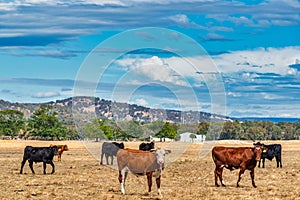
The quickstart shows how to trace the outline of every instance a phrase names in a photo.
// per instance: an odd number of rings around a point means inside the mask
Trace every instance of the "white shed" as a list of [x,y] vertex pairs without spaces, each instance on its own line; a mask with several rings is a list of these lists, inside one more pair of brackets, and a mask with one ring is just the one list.
[[[204,135],[198,135],[193,133],[187,132],[186,132],[181,134],[180,135],[180,141],[183,142],[201,142],[205,141],[206,136]],[[192,134],[193,134],[197,137],[193,139],[189,136]]]

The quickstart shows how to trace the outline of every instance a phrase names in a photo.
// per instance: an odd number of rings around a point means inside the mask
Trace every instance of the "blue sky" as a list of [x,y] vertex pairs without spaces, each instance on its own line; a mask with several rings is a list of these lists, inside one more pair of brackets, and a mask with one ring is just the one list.
[[293,0],[246,1],[190,0],[169,0],[163,1],[151,0],[101,0],[73,0],[69,1],[49,0],[26,0],[10,1],[0,0],[0,98],[12,102],[46,102],[70,97],[74,95],[94,95],[107,99],[143,105],[148,107],[203,111],[223,114],[233,117],[300,117],[300,25],[300,2]]

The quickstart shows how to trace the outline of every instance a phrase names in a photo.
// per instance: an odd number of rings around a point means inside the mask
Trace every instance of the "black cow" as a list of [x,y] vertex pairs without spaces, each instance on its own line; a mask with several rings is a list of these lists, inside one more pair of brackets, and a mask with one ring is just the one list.
[[139,146],[139,150],[147,151],[151,151],[149,150],[154,149],[154,142],[149,142],[151,143],[141,143]]
[[113,156],[117,156],[116,155],[119,149],[124,149],[124,145],[123,143],[111,142],[113,143],[108,142],[104,142],[102,146],[101,158],[100,165],[104,164],[103,163],[103,157],[105,153],[106,159],[106,164],[109,165],[108,161],[108,157],[111,157],[111,165],[113,165]]
[[271,161],[275,157],[277,165],[277,169],[280,165],[280,168],[282,168],[282,162],[281,155],[282,149],[281,144],[274,144],[266,145],[262,143],[258,142],[257,143],[253,145],[260,145],[268,149],[268,150],[263,152],[261,155],[261,159],[259,162],[258,167],[260,167],[261,160],[262,160],[262,166],[264,169],[265,165],[265,160],[266,158]]
[[55,171],[55,167],[53,163],[53,159],[54,155],[56,155],[58,151],[58,147],[57,146],[47,147],[38,147],[26,146],[24,150],[23,160],[21,164],[20,174],[22,174],[24,165],[26,162],[28,160],[30,168],[33,174],[35,174],[33,167],[33,162],[37,163],[38,162],[43,162],[43,173],[46,174],[46,164],[50,164],[52,166],[52,170],[51,174],[53,174]]

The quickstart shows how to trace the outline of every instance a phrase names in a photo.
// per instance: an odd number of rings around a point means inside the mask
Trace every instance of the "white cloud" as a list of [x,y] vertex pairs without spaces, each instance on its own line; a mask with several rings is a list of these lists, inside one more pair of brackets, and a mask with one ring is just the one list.
[[[129,73],[131,73],[137,75],[132,77],[138,78],[144,82],[150,81],[151,82],[155,82],[157,81],[161,83],[168,83],[181,86],[187,86],[187,85],[186,81],[184,81],[182,76],[172,69],[166,61],[165,59],[160,58],[156,56],[152,56],[151,58],[142,58],[134,59],[128,58],[130,59],[121,60],[117,62],[119,64],[127,69]],[[131,81],[135,81],[137,80],[133,80]]]
[[143,98],[139,98],[135,100],[135,102],[138,106],[139,105],[147,107],[148,106],[148,102],[144,99]]
[[173,21],[178,22],[176,23],[186,24],[190,23],[190,22],[189,18],[185,15],[181,14],[177,14],[179,15],[175,15],[168,18],[171,19]]
[[220,70],[224,73],[228,73],[244,71],[246,72],[269,73],[274,73],[282,75],[292,74],[289,65],[295,63],[296,59],[299,59],[300,55],[300,47],[296,47],[274,48],[261,48],[252,50],[238,51],[234,51],[229,53],[213,56],[214,61]]
[[56,97],[60,96],[60,93],[58,92],[39,92],[31,96],[34,98],[47,98]]

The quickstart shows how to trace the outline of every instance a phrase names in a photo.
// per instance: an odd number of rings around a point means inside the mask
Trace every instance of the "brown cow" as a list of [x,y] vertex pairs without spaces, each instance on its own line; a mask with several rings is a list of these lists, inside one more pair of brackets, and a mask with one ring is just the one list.
[[56,145],[50,144],[50,147],[55,146],[59,147],[58,148],[57,154],[56,154],[58,157],[58,161],[61,161],[61,156],[64,151],[68,151],[69,150],[67,145],[66,144],[64,145]]
[[155,176],[156,180],[158,194],[161,195],[160,187],[162,170],[164,169],[164,160],[165,154],[172,152],[163,148],[157,148],[157,150],[150,151],[146,151],[131,149],[120,149],[117,153],[117,158],[119,173],[118,179],[120,183],[121,189],[121,193],[125,195],[125,182],[127,175],[129,171],[136,175],[146,175],[148,182],[148,191],[151,196],[152,176]]
[[241,168],[240,169],[239,175],[237,183],[237,187],[239,187],[239,183],[243,174],[244,174],[245,170],[250,170],[250,173],[253,187],[256,188],[256,186],[254,180],[254,168],[256,167],[257,161],[259,161],[261,157],[261,154],[263,150],[263,147],[259,146],[251,147],[227,147],[217,146],[212,149],[212,157],[216,167],[214,172],[215,178],[215,186],[219,186],[218,181],[217,183],[218,178],[218,176],[223,187],[225,184],[222,178],[223,169],[224,167],[230,170]]

